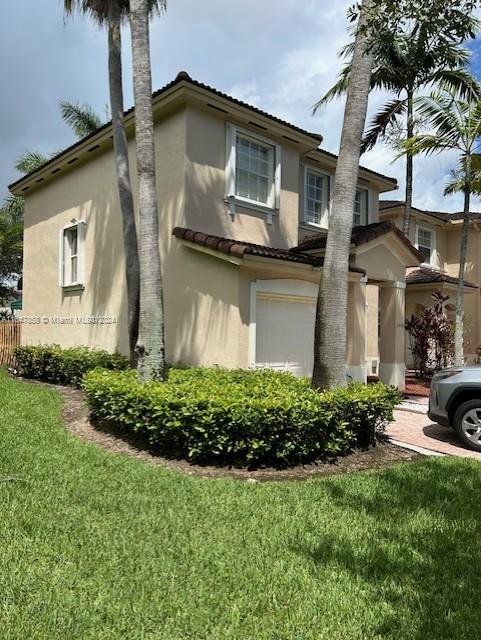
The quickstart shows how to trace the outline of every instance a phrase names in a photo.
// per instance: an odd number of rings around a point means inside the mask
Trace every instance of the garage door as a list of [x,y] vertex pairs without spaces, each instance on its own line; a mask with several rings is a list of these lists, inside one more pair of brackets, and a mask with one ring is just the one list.
[[312,376],[315,312],[316,304],[314,298],[296,298],[285,296],[271,296],[263,294],[256,297],[256,366],[265,367],[281,370],[287,370],[299,376]]

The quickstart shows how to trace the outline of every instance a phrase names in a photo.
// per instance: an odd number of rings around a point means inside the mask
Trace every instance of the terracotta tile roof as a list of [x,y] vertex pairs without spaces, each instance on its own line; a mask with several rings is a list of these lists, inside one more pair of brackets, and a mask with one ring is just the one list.
[[[388,233],[393,232],[421,262],[423,258],[422,255],[402,232],[390,221],[383,221],[353,228],[351,238],[351,244],[357,246],[371,241]],[[319,234],[305,239],[292,251],[304,251],[322,248],[326,247],[327,236]]]
[[[420,267],[406,276],[406,285],[415,284],[444,283],[457,285],[459,281],[458,279],[445,273],[426,267]],[[465,281],[465,287],[478,288],[478,285]]]
[[[283,249],[236,240],[208,234],[181,227],[175,227],[172,232],[175,237],[234,257],[242,258],[246,255],[275,259],[321,267],[324,261],[322,257],[314,256],[300,252],[287,249]],[[350,266],[350,271],[365,274],[364,270],[354,266]]]
[[[464,214],[462,211],[458,212],[446,212],[423,210],[412,206],[413,211],[424,214],[445,222],[462,219]],[[379,200],[379,209],[383,211],[398,207],[404,207],[404,201],[398,200]],[[470,212],[470,218],[476,220],[481,219],[481,213],[477,212]]]
[[[152,98],[157,98],[182,82],[186,82],[192,85],[205,90],[215,95],[223,98],[234,104],[238,105],[291,129],[296,132],[309,137],[319,146],[323,139],[321,134],[308,131],[245,102],[233,97],[210,86],[194,79],[185,71],[180,71],[177,75],[175,79],[165,85],[153,93]],[[77,141],[57,154],[53,156],[43,165],[37,169],[23,176],[8,186],[10,190],[15,188],[18,184],[54,162],[77,147],[110,127],[113,122],[109,121],[91,134]],[[360,167],[364,170],[397,184],[395,179],[380,174],[365,167]],[[124,117],[134,112],[134,106],[124,112]],[[337,158],[335,154],[319,149],[323,153],[332,157]]]

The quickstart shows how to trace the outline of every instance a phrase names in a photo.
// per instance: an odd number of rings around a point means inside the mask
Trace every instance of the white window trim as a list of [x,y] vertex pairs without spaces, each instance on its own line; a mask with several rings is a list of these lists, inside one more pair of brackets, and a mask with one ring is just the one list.
[[[86,220],[73,220],[59,230],[59,286],[64,289],[79,288],[84,286],[85,265],[84,261],[85,247],[85,236]],[[77,227],[77,281],[66,283],[64,279],[64,266],[65,260],[64,241],[65,231]]]
[[[302,202],[301,223],[302,225],[327,230],[329,225],[329,220],[331,212],[332,190],[332,186],[333,178],[332,174],[309,165],[303,164],[302,167],[303,197]],[[321,223],[315,223],[307,220],[307,172],[326,177],[328,182],[327,193],[327,201],[326,208],[321,217]]]
[[[255,132],[227,123],[226,126],[226,154],[225,177],[225,200],[229,207],[229,214],[234,215],[236,212],[236,203],[240,206],[250,208],[265,213],[269,216],[280,210],[281,176],[281,164],[282,146],[269,139],[262,136]],[[236,145],[237,135],[245,136],[258,141],[263,144],[273,148],[274,160],[274,172],[272,178],[273,188],[273,192],[272,202],[267,205],[251,199],[236,195]]]
[[438,268],[437,259],[436,230],[432,227],[425,225],[416,224],[416,239],[415,246],[419,251],[419,231],[422,230],[431,233],[431,253],[429,262],[423,262],[422,266],[433,268]]

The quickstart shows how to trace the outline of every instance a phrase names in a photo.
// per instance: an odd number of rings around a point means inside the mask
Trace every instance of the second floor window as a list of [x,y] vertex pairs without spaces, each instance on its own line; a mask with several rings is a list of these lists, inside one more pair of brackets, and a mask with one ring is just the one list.
[[366,189],[357,189],[355,198],[355,202],[353,220],[353,226],[364,226],[368,224],[368,193]]
[[265,144],[237,133],[236,144],[236,196],[268,206],[273,206],[274,174],[274,146]]
[[62,229],[60,233],[60,257],[59,274],[60,286],[65,287],[80,285],[83,283],[83,263],[84,241],[84,222],[78,222],[70,225]]
[[225,196],[228,201],[238,201],[239,206],[258,207],[263,210],[279,210],[280,206],[281,180],[281,146],[255,133],[240,129],[233,125],[227,123],[226,132],[226,164],[225,175],[226,179]]
[[434,246],[433,231],[429,229],[421,227],[417,227],[417,246],[418,250],[422,253],[423,257],[423,262],[427,264],[432,264],[432,257]]
[[330,187],[328,175],[319,173],[306,168],[305,175],[304,222],[327,228],[328,224],[329,191]]

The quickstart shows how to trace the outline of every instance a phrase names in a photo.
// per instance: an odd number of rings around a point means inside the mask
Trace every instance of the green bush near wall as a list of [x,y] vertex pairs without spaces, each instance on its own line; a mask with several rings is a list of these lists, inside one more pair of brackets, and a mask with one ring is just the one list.
[[112,354],[103,350],[84,347],[78,347],[63,349],[57,345],[48,345],[46,346],[23,346],[14,348],[13,352],[16,363],[15,373],[22,377],[44,381],[50,383],[64,385],[79,386],[85,373],[98,367],[111,370],[122,370],[128,368],[128,359],[118,353]]
[[172,369],[166,382],[140,383],[135,371],[115,372],[99,369],[86,373],[83,384],[92,418],[137,436],[163,454],[186,459],[193,462],[250,467],[266,465],[285,466],[311,461],[320,457],[342,454],[357,446],[370,446],[392,417],[392,411],[399,398],[398,391],[381,384],[371,385],[353,384],[346,388],[324,393],[311,390],[308,379],[299,379],[289,374],[265,370],[248,371],[194,368],[190,369]]

